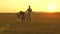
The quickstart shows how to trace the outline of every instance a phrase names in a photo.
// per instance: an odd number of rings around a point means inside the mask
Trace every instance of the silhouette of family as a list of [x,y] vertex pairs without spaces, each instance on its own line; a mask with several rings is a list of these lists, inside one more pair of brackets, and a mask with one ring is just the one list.
[[29,4],[27,11],[26,9],[26,12],[21,11],[18,13],[17,14],[17,18],[21,18],[22,21],[25,21],[26,18],[28,22],[29,19],[31,22],[31,16],[32,10]]

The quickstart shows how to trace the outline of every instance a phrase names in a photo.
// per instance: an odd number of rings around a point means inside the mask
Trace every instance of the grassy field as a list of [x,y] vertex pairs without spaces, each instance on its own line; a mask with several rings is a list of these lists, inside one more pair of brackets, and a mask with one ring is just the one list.
[[22,22],[20,21],[19,23],[15,23],[17,22],[16,19],[16,14],[12,13],[4,13],[2,14],[1,12],[0,17],[0,34],[60,34],[60,14],[59,16],[60,13],[32,13],[31,17],[32,21],[31,22],[29,21]]

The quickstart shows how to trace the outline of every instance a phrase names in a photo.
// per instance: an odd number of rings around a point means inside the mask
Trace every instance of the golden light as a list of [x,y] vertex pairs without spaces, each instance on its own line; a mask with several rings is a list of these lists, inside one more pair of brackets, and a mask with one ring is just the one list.
[[30,5],[34,13],[35,12],[53,12],[51,13],[56,12],[60,12],[60,4],[59,6],[60,0],[0,0],[0,13],[15,13],[21,11],[26,11],[29,5]]
[[52,3],[48,5],[48,11],[51,12],[56,12],[56,5],[53,3]]

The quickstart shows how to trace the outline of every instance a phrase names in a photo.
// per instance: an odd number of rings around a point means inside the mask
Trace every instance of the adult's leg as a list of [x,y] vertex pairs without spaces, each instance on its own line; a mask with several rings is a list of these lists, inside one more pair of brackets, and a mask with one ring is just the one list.
[[31,22],[31,18],[30,15],[28,15],[27,20],[27,21],[30,20]]
[[29,19],[31,22],[31,18],[29,14]]

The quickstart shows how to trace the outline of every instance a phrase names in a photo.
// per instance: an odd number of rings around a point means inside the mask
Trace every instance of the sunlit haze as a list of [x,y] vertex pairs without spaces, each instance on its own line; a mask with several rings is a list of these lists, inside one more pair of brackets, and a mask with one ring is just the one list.
[[60,5],[60,0],[0,0],[0,13],[6,13],[10,12],[11,13],[15,13],[21,11],[26,11],[29,5],[30,5],[33,11],[38,12],[42,12],[40,11],[45,12],[59,12],[60,11],[60,7],[59,3]]

